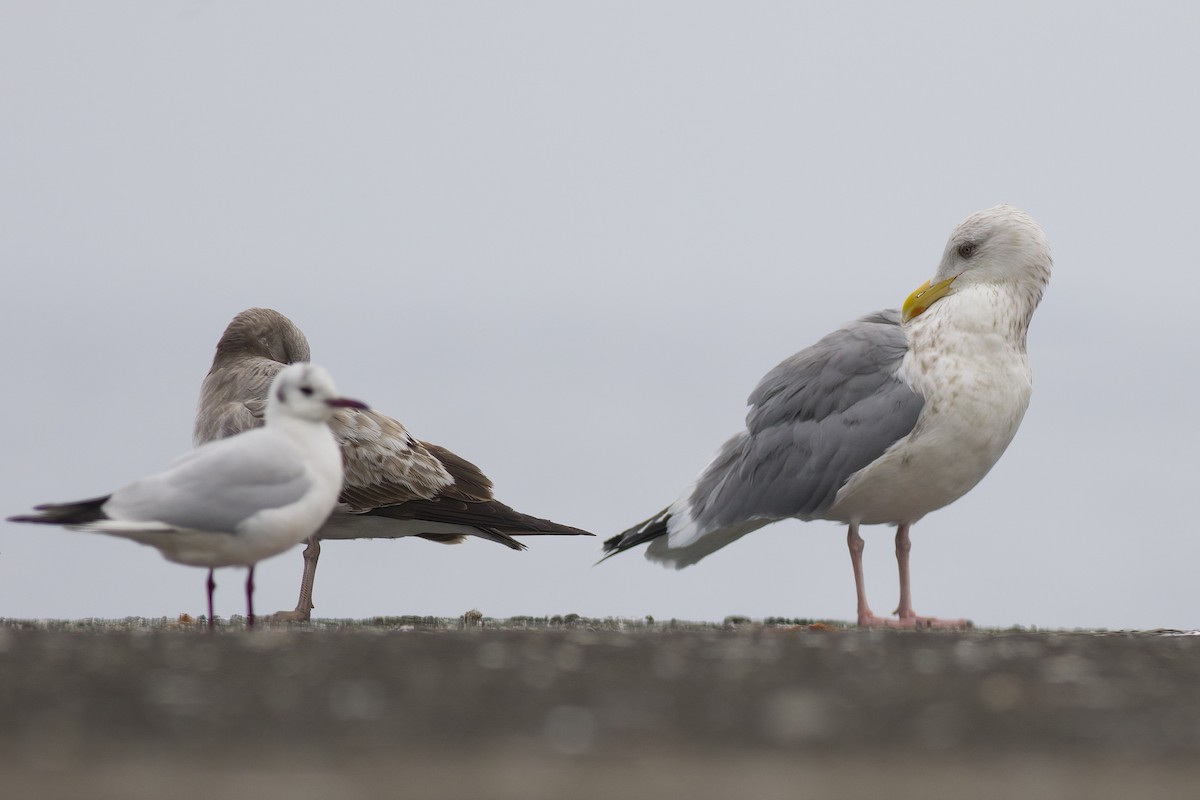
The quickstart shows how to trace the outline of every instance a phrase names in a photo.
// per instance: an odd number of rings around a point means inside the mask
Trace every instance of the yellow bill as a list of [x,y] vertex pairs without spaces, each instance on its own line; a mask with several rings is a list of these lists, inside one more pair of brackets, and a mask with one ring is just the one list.
[[902,321],[907,322],[923,313],[935,302],[947,293],[951,285],[958,276],[953,276],[932,286],[928,280],[915,290],[904,302],[902,308]]

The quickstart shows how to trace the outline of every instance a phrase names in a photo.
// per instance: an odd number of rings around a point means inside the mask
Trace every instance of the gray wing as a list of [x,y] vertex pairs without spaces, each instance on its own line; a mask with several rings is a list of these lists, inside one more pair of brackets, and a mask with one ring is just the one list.
[[746,430],[728,441],[699,479],[689,502],[700,531],[710,531],[755,519],[820,518],[850,476],[883,454],[894,443],[912,431],[925,400],[896,375],[908,347],[897,311],[889,310],[866,316],[834,332],[783,362],[766,375],[750,396]]
[[194,425],[193,442],[196,446],[212,441],[225,438],[262,425],[268,390],[273,379],[286,365],[271,359],[259,357],[245,357],[233,361],[227,365],[215,366],[208,374],[203,383]]
[[114,493],[103,510],[115,520],[162,522],[174,527],[197,530],[232,533],[247,518],[262,510],[281,507],[296,502],[309,490],[311,483],[305,472],[302,453],[290,442],[265,428],[208,444],[180,458],[163,472],[136,482]]

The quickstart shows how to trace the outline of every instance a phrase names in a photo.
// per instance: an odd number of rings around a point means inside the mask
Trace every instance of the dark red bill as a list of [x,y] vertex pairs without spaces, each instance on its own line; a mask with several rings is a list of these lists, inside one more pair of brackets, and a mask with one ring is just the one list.
[[352,408],[362,410],[368,410],[369,406],[357,400],[339,397],[326,400],[328,406],[340,408]]

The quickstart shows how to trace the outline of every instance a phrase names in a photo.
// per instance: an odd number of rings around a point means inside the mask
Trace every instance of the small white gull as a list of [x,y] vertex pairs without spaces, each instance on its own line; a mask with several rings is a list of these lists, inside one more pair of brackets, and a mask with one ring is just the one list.
[[247,566],[247,624],[253,626],[254,564],[305,541],[325,522],[336,503],[343,481],[342,459],[328,423],[336,408],[367,409],[363,403],[338,396],[330,375],[319,366],[299,362],[275,375],[264,410],[265,426],[224,440],[205,444],[177,459],[164,471],[131,484],[104,497],[70,503],[39,505],[38,514],[10,517],[9,521],[64,525],[73,530],[97,532],[125,538],[157,548],[168,561],[208,568],[208,625],[213,626],[214,567]]
[[[846,522],[857,595],[857,620],[862,626],[961,627],[969,622],[918,616],[913,610],[909,577],[910,526],[930,512],[950,504],[974,487],[999,459],[1018,429],[1033,390],[1026,348],[1026,329],[1049,281],[1052,259],[1042,228],[1021,210],[1003,205],[971,215],[953,231],[934,276],[914,292],[899,311],[883,311],[852,322],[770,370],[750,396],[746,428],[727,442],[685,495],[658,515],[604,542],[606,558],[648,541],[647,558],[679,570],[757,529],[784,518]],[[901,596],[895,619],[876,617],[867,603],[862,566],[862,524],[892,524],[898,527],[895,539]]]
[[[445,544],[459,543],[467,536],[481,537],[520,551],[526,547],[513,536],[557,534],[592,536],[587,531],[518,512],[494,498],[491,481],[473,464],[446,449],[414,438],[399,421],[373,410],[346,410],[337,411],[330,423],[340,447],[345,466],[345,483],[338,507],[306,547],[299,600],[295,611],[276,613],[277,619],[308,620],[313,607],[312,592],[321,540],[340,539],[418,537]],[[310,358],[309,343],[300,329],[284,315],[270,308],[252,308],[236,314],[219,339],[211,368],[203,382],[192,436],[197,445],[259,426],[268,383],[286,364]]]

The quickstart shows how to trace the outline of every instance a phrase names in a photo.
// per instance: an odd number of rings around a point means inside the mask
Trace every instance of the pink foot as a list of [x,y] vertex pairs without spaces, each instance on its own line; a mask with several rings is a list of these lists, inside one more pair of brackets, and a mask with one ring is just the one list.
[[923,617],[914,615],[899,618],[879,617],[872,614],[859,615],[858,622],[859,627],[875,628],[877,627],[903,629],[936,629],[963,630],[972,628],[973,624],[970,620],[962,619],[942,619],[934,617]]

